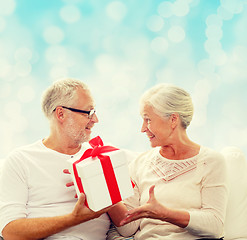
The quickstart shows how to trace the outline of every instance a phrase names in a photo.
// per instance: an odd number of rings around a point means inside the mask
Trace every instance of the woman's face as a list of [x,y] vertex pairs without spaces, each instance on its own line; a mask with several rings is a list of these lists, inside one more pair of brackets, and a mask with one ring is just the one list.
[[141,112],[141,113],[143,120],[143,124],[141,130],[141,132],[145,132],[150,141],[152,147],[160,146],[164,146],[168,144],[169,144],[169,140],[173,131],[172,132],[171,122],[169,117],[163,118],[156,114],[151,106],[145,104]]

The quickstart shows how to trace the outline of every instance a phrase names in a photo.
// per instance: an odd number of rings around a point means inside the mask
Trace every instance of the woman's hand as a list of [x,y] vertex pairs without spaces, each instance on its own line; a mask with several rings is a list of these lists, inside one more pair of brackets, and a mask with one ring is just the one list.
[[188,212],[183,210],[172,209],[168,208],[161,204],[157,201],[154,194],[154,190],[155,186],[154,185],[150,187],[149,192],[149,199],[146,204],[137,208],[133,209],[129,211],[128,212],[125,218],[120,223],[121,226],[141,218],[146,218],[159,219],[159,220],[168,222],[178,226],[184,228],[188,225],[190,218],[190,216]]
[[120,224],[123,225],[138,219],[142,218],[146,218],[161,219],[166,215],[167,209],[166,207],[162,205],[157,201],[155,197],[154,192],[155,185],[152,185],[149,190],[149,199],[145,205],[139,207],[128,211],[128,212],[125,219],[122,220]]

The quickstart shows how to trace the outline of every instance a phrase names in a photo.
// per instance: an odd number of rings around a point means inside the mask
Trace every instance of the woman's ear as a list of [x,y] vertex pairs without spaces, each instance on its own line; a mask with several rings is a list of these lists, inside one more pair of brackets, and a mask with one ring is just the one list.
[[172,113],[170,116],[171,125],[174,130],[179,123],[180,119],[180,117],[178,113],[177,113]]

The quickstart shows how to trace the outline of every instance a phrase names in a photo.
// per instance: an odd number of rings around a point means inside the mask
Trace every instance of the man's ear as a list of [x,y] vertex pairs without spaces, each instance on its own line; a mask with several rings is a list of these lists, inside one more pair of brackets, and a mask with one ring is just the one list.
[[62,107],[57,107],[55,111],[55,115],[58,120],[59,121],[63,121],[65,116],[64,115],[64,111]]

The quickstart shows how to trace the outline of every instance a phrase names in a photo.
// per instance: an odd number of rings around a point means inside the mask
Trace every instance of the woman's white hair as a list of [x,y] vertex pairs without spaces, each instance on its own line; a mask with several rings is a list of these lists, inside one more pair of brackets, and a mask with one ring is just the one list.
[[84,89],[90,93],[89,89],[86,84],[76,79],[67,78],[61,80],[55,81],[48,89],[47,88],[43,94],[41,103],[43,112],[48,119],[51,119],[53,111],[55,110],[57,106],[71,106],[75,100],[77,92],[77,89],[80,88]]
[[168,117],[173,113],[177,113],[179,114],[182,126],[186,129],[189,125],[192,119],[194,110],[192,100],[190,94],[183,89],[173,85],[169,84],[159,84],[146,91],[143,95],[140,100],[141,107],[143,108],[146,104],[152,107],[156,113],[162,117]]

